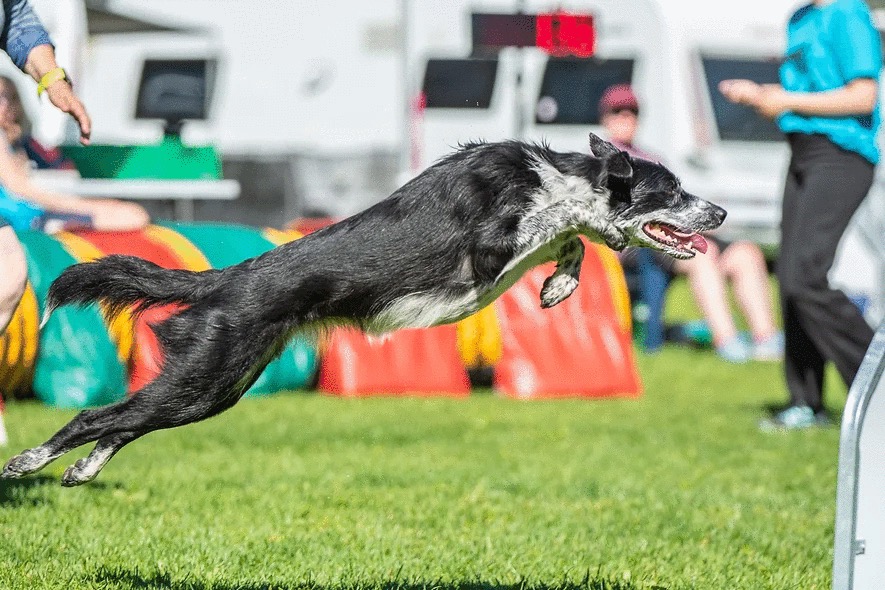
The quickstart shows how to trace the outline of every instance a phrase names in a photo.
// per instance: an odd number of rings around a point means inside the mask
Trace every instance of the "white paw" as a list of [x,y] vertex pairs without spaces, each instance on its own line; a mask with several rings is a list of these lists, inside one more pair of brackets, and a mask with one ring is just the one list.
[[573,277],[567,274],[554,274],[546,280],[543,287],[540,295],[542,308],[549,308],[558,304],[570,296],[578,286],[579,281]]
[[76,460],[74,465],[70,466],[64,471],[61,481],[63,486],[70,487],[81,485],[94,479],[98,474],[102,466],[86,458]]

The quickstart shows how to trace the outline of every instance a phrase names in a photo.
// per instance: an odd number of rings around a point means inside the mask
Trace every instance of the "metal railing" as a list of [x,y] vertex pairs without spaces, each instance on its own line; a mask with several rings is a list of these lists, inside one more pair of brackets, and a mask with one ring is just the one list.
[[833,578],[833,590],[885,590],[885,378],[885,323],[882,324],[866,354],[863,363],[850,389],[841,425],[836,507]]

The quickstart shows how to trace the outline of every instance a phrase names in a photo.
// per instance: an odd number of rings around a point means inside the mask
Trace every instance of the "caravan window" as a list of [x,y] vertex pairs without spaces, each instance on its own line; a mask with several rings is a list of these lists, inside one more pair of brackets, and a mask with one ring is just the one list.
[[631,83],[634,63],[633,59],[613,59],[609,60],[569,58],[549,58],[545,69],[536,110],[536,124],[562,124],[591,125],[599,123],[598,105],[603,92],[612,84]]
[[773,121],[761,117],[750,107],[734,104],[725,99],[718,89],[719,82],[728,79],[748,79],[761,83],[775,83],[779,81],[778,72],[780,65],[780,60],[763,60],[702,57],[707,86],[720,138],[724,140],[755,141],[781,141],[784,137]]
[[490,105],[495,83],[498,63],[497,59],[428,59],[423,84],[423,89],[427,108],[474,108],[486,109]]

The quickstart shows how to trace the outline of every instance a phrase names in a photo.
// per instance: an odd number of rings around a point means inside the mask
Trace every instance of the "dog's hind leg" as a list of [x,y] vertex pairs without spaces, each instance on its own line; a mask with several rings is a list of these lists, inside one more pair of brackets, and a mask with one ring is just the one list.
[[62,476],[62,485],[70,487],[86,483],[94,479],[111,458],[124,446],[144,433],[130,431],[117,433],[100,438],[95,447],[86,458],[79,459],[71,466],[67,468]]
[[92,453],[66,471],[63,481],[66,485],[77,485],[91,480],[123,445],[149,432],[180,426],[202,420],[226,410],[236,403],[287,340],[286,325],[268,324],[257,326],[246,322],[233,326],[225,320],[224,313],[216,310],[207,315],[190,308],[192,312],[174,316],[161,326],[158,334],[163,339],[166,356],[161,374],[144,388],[125,401],[103,408],[82,412],[44,444],[24,452],[10,460],[2,473],[2,477],[13,478],[33,473],[68,451],[93,441],[99,441]]
[[581,268],[585,250],[584,244],[579,237],[575,236],[564,243],[558,255],[556,271],[545,280],[540,296],[541,300],[541,307],[546,308],[553,307],[570,296],[578,286]]
[[125,430],[124,422],[121,418],[125,417],[135,398],[131,398],[109,406],[95,409],[84,410],[42,445],[26,450],[10,459],[4,467],[0,477],[7,478],[18,478],[39,471],[55,459],[78,447],[98,439],[119,428]]
[[[231,407],[239,398],[239,394],[218,399],[224,392],[212,389],[202,390],[199,396],[187,393],[186,384],[164,373],[131,398],[104,408],[83,411],[43,444],[23,452],[9,460],[0,475],[4,478],[18,478],[38,471],[57,458],[81,446],[97,440],[98,444],[88,457],[78,461],[66,471],[62,479],[63,484],[69,486],[82,484],[94,478],[104,466],[122,446],[151,431],[178,426],[203,419]],[[197,375],[196,378],[206,381],[212,375]]]

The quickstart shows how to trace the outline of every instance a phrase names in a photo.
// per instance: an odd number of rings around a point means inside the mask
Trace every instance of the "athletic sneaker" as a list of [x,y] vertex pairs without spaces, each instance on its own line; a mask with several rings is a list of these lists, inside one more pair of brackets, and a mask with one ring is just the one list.
[[791,406],[761,421],[759,426],[762,431],[769,432],[810,428],[815,427],[825,427],[831,425],[831,421],[824,411],[815,413],[809,406]]
[[716,352],[721,358],[729,362],[739,364],[745,363],[751,358],[751,348],[747,341],[742,335],[738,334],[730,340],[720,346],[716,346]]
[[784,359],[784,337],[783,332],[779,332],[760,342],[754,343],[752,354],[754,360],[763,361],[779,361]]

